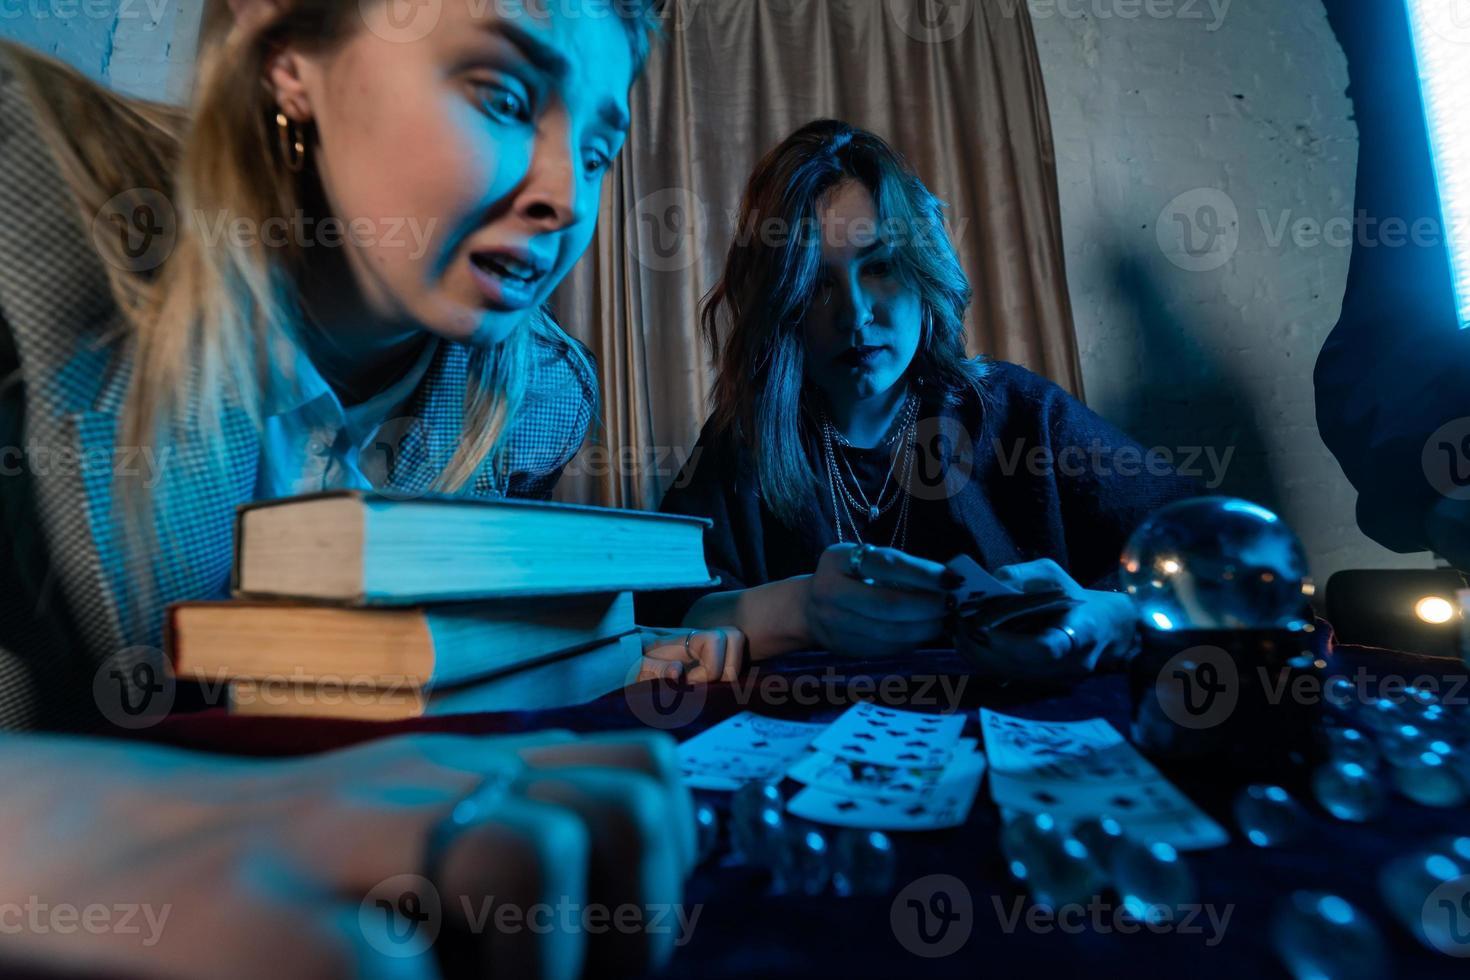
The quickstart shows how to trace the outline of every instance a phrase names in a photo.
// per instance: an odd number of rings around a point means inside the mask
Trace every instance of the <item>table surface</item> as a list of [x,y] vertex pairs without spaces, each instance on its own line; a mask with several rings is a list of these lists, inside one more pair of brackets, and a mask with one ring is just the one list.
[[[1202,914],[1198,933],[1112,932],[1110,913],[1101,929],[1007,927],[1022,891],[1007,873],[997,846],[1000,819],[984,784],[964,826],[951,830],[893,835],[899,864],[894,891],[884,898],[773,896],[763,873],[718,857],[697,871],[686,891],[685,906],[702,908],[690,941],[679,950],[666,976],[710,978],[744,976],[1004,976],[1035,971],[1109,976],[1149,972],[1192,977],[1287,976],[1269,941],[1274,905],[1294,889],[1327,890],[1347,898],[1379,925],[1399,976],[1466,977],[1470,961],[1439,956],[1424,949],[1392,919],[1377,892],[1377,872],[1390,859],[1435,836],[1470,832],[1467,810],[1436,810],[1395,797],[1381,819],[1363,825],[1338,822],[1310,804],[1298,843],[1275,849],[1255,848],[1236,833],[1229,806],[1245,780],[1233,773],[1199,763],[1160,768],[1233,835],[1229,845],[1185,856],[1200,885],[1199,901],[1230,917],[1220,939]],[[581,706],[550,711],[422,719],[392,724],[233,718],[214,712],[171,719],[145,733],[148,738],[206,750],[263,755],[287,755],[322,750],[402,731],[513,732],[556,726],[583,732],[644,727],[651,721],[682,740],[742,710],[798,720],[831,721],[849,705],[848,694],[876,699],[905,688],[895,705],[935,695],[940,682],[949,682],[967,716],[965,735],[979,737],[978,707],[985,706],[1027,718],[1065,720],[1101,717],[1128,733],[1129,699],[1123,676],[1093,677],[1066,691],[1013,688],[980,680],[954,652],[933,652],[893,661],[852,661],[819,654],[799,655],[763,667],[759,683],[711,685],[672,709],[649,684]],[[942,957],[920,957],[901,942],[889,918],[894,895],[910,882],[935,874],[953,875],[966,885],[972,910],[970,920],[952,925],[969,933],[956,952]],[[1327,655],[1330,673],[1368,669],[1408,677],[1465,671],[1455,663],[1380,650],[1338,646]],[[726,812],[729,794],[699,793]],[[1289,778],[1278,780],[1304,802],[1311,797]]]

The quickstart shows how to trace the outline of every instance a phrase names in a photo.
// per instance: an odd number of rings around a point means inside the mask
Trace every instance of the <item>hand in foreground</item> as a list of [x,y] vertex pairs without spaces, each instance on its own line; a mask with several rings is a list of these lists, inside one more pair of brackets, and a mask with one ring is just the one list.
[[[672,741],[651,733],[576,738],[563,732],[518,737],[407,736],[303,760],[245,761],[148,746],[66,738],[0,736],[0,779],[9,788],[0,818],[0,925],[6,932],[0,955],[4,973],[241,978],[528,976],[573,977],[585,972],[641,973],[665,962],[680,935],[682,883],[695,859],[691,798],[679,782]],[[388,912],[397,907],[415,920],[432,908],[430,893],[440,903],[439,938],[431,948]],[[623,928],[615,914],[636,905],[642,927]],[[456,806],[480,786],[482,807]]]
[[981,667],[998,676],[1021,679],[1069,681],[1123,662],[1131,647],[1136,632],[1137,612],[1132,600],[1126,594],[1084,589],[1053,560],[1041,560],[1003,567],[993,573],[998,580],[1023,592],[1060,590],[1079,604],[1027,631],[1005,629],[987,631],[986,655]]
[[680,680],[693,684],[731,682],[738,678],[747,658],[748,644],[744,632],[732,626],[706,629],[665,629],[643,628],[644,661],[637,681],[659,678],[673,681]]
[[820,558],[816,572],[810,579],[806,608],[807,631],[815,645],[830,651],[851,656],[876,657],[904,654],[943,637],[948,591],[962,584],[958,576],[938,564],[891,549],[840,543],[827,549]]

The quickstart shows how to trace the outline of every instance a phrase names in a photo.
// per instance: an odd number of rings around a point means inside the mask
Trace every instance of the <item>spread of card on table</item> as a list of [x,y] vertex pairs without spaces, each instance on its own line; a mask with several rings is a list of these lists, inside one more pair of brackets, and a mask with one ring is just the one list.
[[786,804],[794,816],[831,824],[892,830],[926,830],[963,824],[977,792],[986,764],[975,739],[960,739],[966,716],[929,714],[889,708],[865,702],[852,707],[830,725],[780,721],[744,712],[685,742],[678,751],[685,784],[698,789],[733,791],[745,782],[789,777],[807,785]]
[[849,709],[814,740],[813,747],[834,755],[893,767],[931,767],[944,765],[952,754],[965,722],[964,714],[927,714],[862,702]]
[[743,712],[680,744],[678,757],[684,783],[691,788],[733,792],[746,782],[779,778],[791,762],[803,753],[816,735],[828,727],[822,724],[785,721]]
[[1225,830],[1190,801],[1104,719],[1056,722],[1020,719],[981,708],[980,716],[985,749],[990,761],[991,796],[1000,808],[1024,812],[1047,812],[1063,822],[1106,816],[1115,817],[1130,836],[1169,844],[1181,850],[1201,849],[1224,845],[1229,838]]
[[797,793],[786,804],[787,811],[794,816],[826,824],[893,831],[933,830],[957,826],[965,823],[986,767],[985,757],[975,749],[974,740],[965,740],[969,746],[959,746],[930,789],[919,792],[889,795],[871,795],[851,791],[836,791],[810,786]]

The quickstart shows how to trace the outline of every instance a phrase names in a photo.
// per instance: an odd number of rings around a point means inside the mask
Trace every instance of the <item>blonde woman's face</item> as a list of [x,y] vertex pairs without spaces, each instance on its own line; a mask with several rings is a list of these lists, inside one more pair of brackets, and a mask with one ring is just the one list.
[[294,78],[273,66],[272,79],[287,114],[316,124],[320,144],[311,151],[333,215],[343,223],[349,264],[368,307],[381,316],[410,319],[437,334],[482,345],[498,344],[529,319],[583,254],[594,232],[604,177],[625,139],[633,60],[627,29],[607,0],[457,0],[412,4],[388,1],[361,5],[362,28],[327,54],[296,53]]

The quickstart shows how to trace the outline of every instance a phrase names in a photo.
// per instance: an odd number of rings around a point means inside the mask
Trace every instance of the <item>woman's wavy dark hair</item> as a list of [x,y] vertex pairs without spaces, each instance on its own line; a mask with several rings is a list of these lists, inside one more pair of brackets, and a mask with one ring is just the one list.
[[901,155],[877,135],[836,120],[819,120],[804,126],[767,154],[753,172],[743,198],[734,242],[729,251],[721,279],[703,301],[700,320],[717,368],[712,419],[714,430],[753,450],[765,501],[775,515],[792,528],[818,507],[819,483],[803,447],[804,348],[801,327],[817,287],[822,262],[819,208],[834,190],[854,179],[870,190],[876,206],[879,234],[891,240],[895,274],[921,297],[925,328],[914,364],[916,378],[953,401],[964,388],[980,389],[987,368],[966,354],[964,320],[973,292],[943,222],[945,205],[931,193]]

